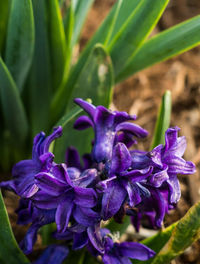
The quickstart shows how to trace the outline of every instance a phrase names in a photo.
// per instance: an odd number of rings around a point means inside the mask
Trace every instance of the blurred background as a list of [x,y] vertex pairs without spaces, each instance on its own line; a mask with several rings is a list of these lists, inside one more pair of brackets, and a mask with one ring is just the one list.
[[[111,108],[123,111],[127,111],[131,114],[137,114],[138,118],[137,123],[149,131],[150,136],[153,132],[158,111],[162,96],[167,89],[171,90],[172,94],[172,111],[171,126],[177,126],[181,128],[180,135],[185,135],[187,139],[187,147],[185,159],[193,161],[197,167],[197,172],[195,175],[187,176],[180,175],[182,195],[182,197],[175,212],[171,212],[164,222],[166,226],[177,220],[187,212],[191,205],[200,200],[200,45],[199,47],[167,61],[156,65],[140,72],[121,84],[115,87],[113,101]],[[171,0],[160,21],[152,34],[159,32],[196,15],[200,14],[200,0]],[[96,0],[88,16],[82,35],[80,45],[77,49],[77,53],[82,49],[88,40],[96,30],[112,6],[116,2],[113,0]],[[189,263],[200,264],[200,241],[189,248],[184,255],[172,263]],[[139,147],[146,150],[149,148],[151,140],[149,135],[148,139],[139,143]]]

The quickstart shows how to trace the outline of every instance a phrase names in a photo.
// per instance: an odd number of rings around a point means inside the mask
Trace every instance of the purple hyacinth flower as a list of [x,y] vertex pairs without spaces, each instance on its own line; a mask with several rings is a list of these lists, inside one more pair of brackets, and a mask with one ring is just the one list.
[[95,106],[77,97],[74,101],[88,113],[89,117],[85,116],[82,116],[75,121],[74,127],[81,130],[91,126],[93,127],[95,133],[95,137],[94,144],[92,152],[93,159],[97,162],[105,162],[112,158],[112,151],[114,143],[117,140],[119,132],[128,133],[130,138],[130,134],[137,137],[146,137],[148,132],[137,125],[126,121],[135,120],[137,116],[128,115],[126,112],[112,111],[102,106]]
[[143,217],[147,218],[151,227],[157,229],[157,228],[161,228],[164,218],[165,214],[169,212],[169,210],[174,209],[174,206],[169,204],[169,190],[167,184],[164,184],[163,186],[159,188],[151,187],[147,187],[151,194],[151,196],[144,199],[143,199],[141,203],[134,208],[132,209],[128,209],[126,213],[131,216],[131,221],[137,232],[139,232],[140,224],[141,224],[141,220]]
[[38,173],[42,171],[48,172],[51,168],[53,163],[53,159],[54,157],[53,153],[49,152],[49,147],[52,142],[57,138],[61,136],[62,132],[62,127],[58,126],[60,127],[54,128],[53,132],[50,136],[46,137],[44,132],[40,132],[34,139],[32,153],[32,159],[28,160],[23,160],[19,162],[14,166],[12,171],[13,179],[9,181],[3,182],[0,183],[0,187],[3,187],[13,191],[21,197],[25,198],[29,198],[35,194],[38,190],[38,186],[35,183],[34,176]]
[[177,203],[180,198],[181,193],[178,179],[176,174],[191,174],[195,172],[195,165],[189,161],[185,161],[182,157],[185,151],[186,145],[186,141],[185,137],[178,137],[178,131],[181,130],[177,127],[167,129],[165,136],[165,146],[161,145],[157,146],[153,150],[149,152],[131,151],[132,161],[132,167],[139,169],[151,166],[154,168],[151,175],[148,179],[148,184],[157,188],[163,185],[161,184],[167,183],[169,190],[169,200],[171,204]]
[[[68,170],[65,164],[59,164],[61,165],[56,165],[57,173],[41,172],[35,176],[35,180],[37,185],[44,194],[44,199],[41,197],[39,192],[33,197],[34,203],[37,207],[41,208],[50,209],[56,208],[56,214],[55,218],[57,226],[59,232],[63,232],[67,229],[71,216],[79,223],[85,226],[89,226],[99,221],[100,217],[98,213],[91,209],[97,204],[97,195],[93,188],[90,188],[87,186],[93,182],[97,176],[97,173],[95,169],[91,169],[86,171],[88,173],[77,174],[76,168],[74,168],[75,172],[74,174],[72,168]],[[45,198],[50,196],[50,199]],[[42,200],[44,200],[43,204]]]
[[132,158],[130,153],[126,146],[122,143],[118,143],[114,148],[112,157],[111,164],[108,165],[109,169],[109,178],[98,183],[97,186],[103,191],[102,206],[101,215],[103,220],[107,220],[116,214],[119,210],[125,201],[127,201],[131,207],[135,206],[140,203],[143,198],[150,195],[149,191],[143,186],[139,183],[146,180],[150,175],[152,171],[152,167],[148,167],[140,170],[131,168],[132,162]]
[[39,209],[33,205],[33,204],[30,200],[26,199],[21,199],[20,201],[20,205],[16,212],[17,212],[18,216],[18,224],[23,225],[30,223],[31,223],[31,225],[28,230],[23,240],[21,241],[20,246],[25,254],[28,254],[32,252],[33,248],[34,245],[37,239],[37,235],[38,231],[42,226],[55,222],[55,210],[49,210]]
[[195,173],[196,169],[194,164],[193,163],[189,161],[185,161],[182,157],[185,151],[186,147],[186,141],[185,137],[178,137],[178,131],[181,129],[177,127],[173,127],[175,128],[170,128],[166,131],[165,138],[165,145],[163,149],[162,150],[162,162],[168,166],[167,172],[169,176],[169,178],[167,181],[170,191],[170,203],[177,203],[180,198],[181,194],[178,178],[177,180],[177,174],[191,174]]
[[69,249],[67,247],[59,245],[52,245],[48,246],[39,258],[39,259],[34,262],[33,264],[42,264],[46,263],[51,264],[62,264],[64,260],[65,260],[69,253]]

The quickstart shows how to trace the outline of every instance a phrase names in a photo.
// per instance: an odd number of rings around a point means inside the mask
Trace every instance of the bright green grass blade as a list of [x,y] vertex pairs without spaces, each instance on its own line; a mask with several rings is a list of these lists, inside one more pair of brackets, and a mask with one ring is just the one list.
[[[119,30],[121,26],[125,23],[127,19],[132,13],[137,6],[141,0],[124,0],[120,6],[119,12],[117,11],[119,6],[119,2],[116,3],[109,14],[104,21],[92,38],[88,43],[82,53],[77,63],[72,70],[67,81],[63,83],[63,84],[58,91],[54,98],[52,105],[52,111],[56,117],[55,120],[58,119],[63,112],[66,106],[68,100],[74,88],[77,79],[78,79],[92,49],[96,43],[102,43],[109,42],[113,37]],[[118,14],[117,16],[116,18],[116,14]],[[90,95],[87,96],[90,97]]]
[[52,92],[51,81],[50,55],[48,34],[47,15],[46,9],[45,0],[32,0],[34,13],[35,27],[36,34],[35,35],[35,47],[33,60],[27,84],[25,94],[25,101],[29,113],[31,124],[31,128],[32,138],[37,133],[42,130],[47,131],[49,123],[49,110],[50,100]]
[[137,6],[135,10],[120,29],[110,44],[108,48],[113,62],[114,71],[116,76],[119,74],[128,62],[134,55],[138,49],[142,44],[157,23],[165,8],[169,1],[170,0],[141,0],[139,5]]
[[[84,99],[91,98],[94,105],[101,105],[108,106],[110,102],[112,92],[113,80],[113,74],[111,62],[109,57],[103,46],[99,44],[97,44],[92,51],[80,75],[76,82],[72,95],[70,99],[69,109],[73,108],[73,98],[80,97]],[[56,145],[55,152],[56,150],[55,156],[58,157],[58,160],[63,160],[64,154],[68,146],[73,146],[77,147],[81,154],[90,151],[91,147],[91,143],[93,135],[93,130],[89,129],[85,131],[78,131],[73,129],[73,121],[68,123],[68,124],[64,130],[62,138],[57,140]]]
[[177,224],[174,229],[170,238],[168,241],[161,250],[152,261],[152,264],[165,264],[170,263],[170,261],[179,255],[184,252],[184,250],[188,247],[194,242],[200,238],[200,202],[199,202],[195,204]]
[[13,137],[13,138],[17,139],[17,142],[24,142],[27,136],[28,130],[28,125],[26,116],[22,102],[20,97],[19,92],[14,81],[11,76],[6,66],[1,58],[0,59],[0,95],[1,103],[3,114],[5,120],[5,124],[7,128],[10,132]]
[[66,44],[64,28],[58,1],[56,0],[53,0],[46,2],[46,8],[48,16],[49,35],[50,43],[50,54],[51,66],[52,82],[53,90],[56,90],[59,86],[62,80],[64,72],[65,67],[66,55]]
[[168,59],[186,51],[200,44],[200,16],[196,16],[196,17],[179,24],[169,29],[162,32],[144,43],[143,45],[137,53],[129,62],[123,70],[117,75],[116,80],[118,82],[120,82],[128,77],[133,74],[139,71],[152,65]]
[[8,216],[6,210],[1,193],[0,191],[0,239],[1,243],[0,250],[0,263],[3,264],[9,264],[7,263],[14,264],[26,264],[30,263],[29,261],[20,249],[14,237],[10,224]]
[[156,125],[154,133],[153,141],[151,148],[152,149],[158,145],[160,144],[164,144],[165,140],[165,132],[169,127],[171,115],[171,110],[172,106],[171,99],[171,93],[168,89],[163,96],[162,98],[162,102],[160,108],[158,117],[156,123]]
[[10,0],[1,0],[0,3],[0,54],[2,54],[5,42],[6,33],[7,29],[8,18],[9,16]]
[[34,28],[33,15],[32,4],[31,0],[12,0],[10,15],[9,19],[5,55],[5,62],[14,79],[19,90],[21,92],[23,88],[27,75],[31,65],[33,55],[34,45]]
[[79,0],[73,0],[71,1],[76,3],[71,3],[74,5],[75,9],[74,8],[75,14],[75,20],[73,34],[72,42],[72,46],[74,46],[76,43],[80,35],[81,31],[82,28],[85,21],[87,15],[89,11],[92,4],[93,4],[94,0],[89,0],[85,1]]

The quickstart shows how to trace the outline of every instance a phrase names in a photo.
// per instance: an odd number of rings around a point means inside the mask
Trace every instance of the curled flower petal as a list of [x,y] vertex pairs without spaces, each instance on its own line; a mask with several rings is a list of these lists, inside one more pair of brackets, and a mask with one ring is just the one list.
[[88,116],[82,116],[80,117],[76,120],[74,124],[74,128],[80,130],[84,130],[88,128],[93,126],[93,122],[91,120]]
[[65,232],[68,226],[69,222],[73,207],[74,207],[73,200],[73,196],[70,197],[68,196],[59,204],[57,209],[56,212],[55,221],[56,219],[57,228],[59,232]]
[[150,259],[148,258],[152,258],[155,254],[155,252],[146,246],[139,243],[133,242],[122,242],[124,243],[120,243],[118,247],[117,245],[117,249],[119,250],[119,254],[123,256],[130,257],[128,258],[136,259],[144,261]]
[[139,126],[139,125],[127,122],[123,122],[123,123],[118,124],[116,128],[116,131],[126,131],[134,135],[139,138],[143,138],[147,136],[148,134],[148,132],[146,130]]

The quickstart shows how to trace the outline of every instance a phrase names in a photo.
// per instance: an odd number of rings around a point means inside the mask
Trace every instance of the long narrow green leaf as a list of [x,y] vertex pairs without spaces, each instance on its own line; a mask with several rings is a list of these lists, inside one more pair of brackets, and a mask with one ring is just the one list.
[[0,239],[1,243],[0,250],[0,263],[3,264],[9,264],[7,263],[14,264],[26,264],[30,263],[29,261],[23,253],[18,246],[13,234],[8,217],[5,206],[3,200],[1,192],[0,193]]
[[[77,79],[75,85],[75,87],[71,96],[70,101],[68,108],[71,109],[73,105],[73,98],[80,97],[86,100],[89,96],[95,105],[101,105],[108,106],[110,102],[112,90],[113,82],[113,74],[111,62],[109,57],[105,49],[102,45],[99,44],[94,47],[81,73]],[[73,121],[68,123],[63,133],[63,138],[59,139],[56,143],[56,152],[55,156],[57,156],[59,160],[63,160],[64,154],[66,150],[66,147],[72,145],[78,148],[81,154],[90,151],[91,147],[91,143],[93,135],[93,131],[89,129],[85,131],[77,131],[73,129]]]
[[139,71],[152,65],[168,59],[186,51],[200,44],[200,15],[193,18],[177,25],[167,30],[166,30],[147,41],[144,44],[133,58],[129,62],[123,70],[117,75],[116,80],[118,82],[120,82],[128,77],[133,74]]
[[200,202],[199,202],[193,206],[187,213],[177,224],[175,227],[169,240],[161,250],[152,261],[152,264],[165,264],[170,263],[170,261],[179,255],[184,252],[184,250],[188,247],[194,242],[200,238]]
[[51,73],[50,62],[49,47],[48,36],[47,17],[46,6],[45,4],[46,0],[32,0],[33,8],[34,12],[35,30],[36,32],[35,37],[35,47],[33,60],[27,84],[25,93],[28,94],[24,101],[27,105],[30,112],[29,114],[31,123],[31,131],[33,136],[37,133],[42,130],[47,130],[49,121],[49,110],[50,100],[52,92],[51,81]]
[[20,96],[15,83],[2,59],[0,57],[0,81],[1,79],[0,88],[0,96],[3,114],[5,121],[6,126],[14,138],[17,138],[17,141],[22,142],[26,139],[28,131],[28,125],[25,112],[24,109]]
[[73,3],[72,1],[66,12],[66,14],[63,20],[64,29],[65,33],[66,47],[66,54],[67,54],[66,58],[64,74],[61,86],[62,88],[63,83],[65,84],[70,68],[71,61],[72,57],[72,49],[73,51],[72,42],[73,33],[74,25],[74,21],[75,17]]
[[[92,49],[96,43],[100,43],[104,44],[107,40],[108,36],[109,36],[111,31],[112,31],[111,37],[107,44],[108,44],[113,37],[119,30],[124,23],[125,23],[127,19],[132,13],[140,2],[140,0],[123,0],[118,13],[117,11],[119,4],[118,2],[115,4],[111,11],[102,24],[98,30],[86,46],[79,59],[77,63],[72,70],[67,82],[64,82],[55,96],[54,101],[52,105],[53,111],[57,118],[63,113],[65,107],[69,97],[74,89],[74,86],[85,64]],[[118,14],[116,19],[116,13]],[[112,22],[115,20],[115,23]],[[90,95],[87,96],[90,97]]]
[[132,14],[116,35],[110,44],[108,48],[112,59],[115,75],[118,75],[125,66],[129,60],[133,57],[138,49],[152,30],[166,7],[169,1],[170,0],[141,0],[140,3]]
[[152,149],[158,145],[160,144],[164,144],[165,136],[165,132],[168,128],[170,123],[171,113],[171,93],[168,89],[163,96],[162,98],[162,102],[160,108],[158,117],[156,123],[156,125],[154,133],[153,141],[151,148]]
[[72,42],[72,46],[76,43],[80,35],[81,30],[85,21],[87,15],[92,4],[93,4],[94,0],[89,0],[85,1],[79,0],[72,0],[72,4],[74,5],[75,9],[74,8],[75,14],[75,22],[74,26]]
[[26,79],[32,61],[34,45],[34,30],[33,13],[31,0],[12,0],[11,9],[9,20],[6,47],[6,51],[5,62],[13,77],[19,90],[22,91],[24,83]]
[[10,0],[3,0],[5,1],[0,1],[0,31],[1,32],[0,35],[0,54],[2,54],[3,48],[5,43],[5,39],[6,35],[7,27],[10,4]]
[[57,0],[46,1],[46,8],[48,15],[49,32],[50,42],[50,53],[51,65],[52,81],[52,85],[54,90],[58,88],[61,82],[63,77],[66,59],[66,44],[64,28],[58,2]]

